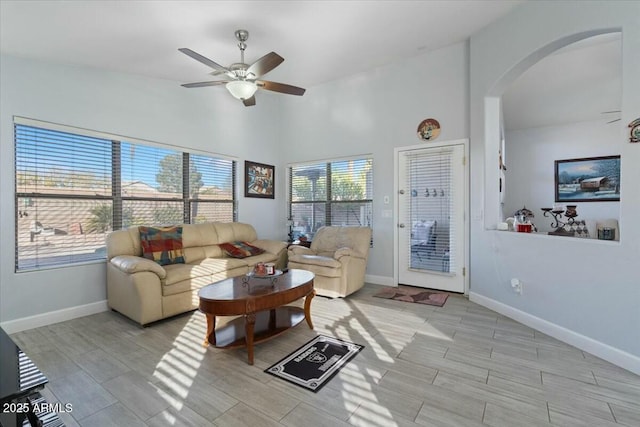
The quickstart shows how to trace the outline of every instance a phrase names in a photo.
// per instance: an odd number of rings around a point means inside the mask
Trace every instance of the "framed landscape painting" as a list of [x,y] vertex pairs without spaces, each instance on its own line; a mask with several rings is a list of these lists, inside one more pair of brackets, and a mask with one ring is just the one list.
[[620,156],[613,156],[560,160],[555,160],[555,202],[587,202],[620,201]]
[[266,198],[274,199],[274,180],[275,166],[248,161],[245,161],[245,197]]

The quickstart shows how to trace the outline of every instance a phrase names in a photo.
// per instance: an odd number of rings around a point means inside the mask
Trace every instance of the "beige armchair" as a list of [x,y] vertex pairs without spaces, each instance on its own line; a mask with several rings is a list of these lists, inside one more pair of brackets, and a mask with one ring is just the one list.
[[351,227],[327,226],[319,229],[314,236],[310,248],[296,245],[290,246],[288,252],[288,268],[308,270],[315,274],[314,286],[317,294],[329,297],[344,297],[358,290],[363,286],[372,232],[369,227]]

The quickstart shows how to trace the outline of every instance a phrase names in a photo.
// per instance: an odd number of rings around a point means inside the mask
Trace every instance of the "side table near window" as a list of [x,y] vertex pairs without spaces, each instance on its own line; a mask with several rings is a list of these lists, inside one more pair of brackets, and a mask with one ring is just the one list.
[[39,409],[48,406],[38,391],[43,389],[48,380],[25,353],[18,347],[2,328],[0,328],[0,365],[2,369],[0,380],[0,425],[4,427],[22,427],[23,425],[55,427],[65,426],[55,413]]
[[288,245],[291,246],[296,245],[303,246],[309,248],[310,248],[312,242],[307,240],[302,240],[304,241],[299,240],[295,240]]

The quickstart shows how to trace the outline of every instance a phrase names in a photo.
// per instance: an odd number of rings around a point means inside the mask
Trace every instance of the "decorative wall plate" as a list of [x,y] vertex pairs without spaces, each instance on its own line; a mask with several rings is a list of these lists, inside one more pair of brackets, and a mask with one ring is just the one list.
[[418,136],[421,140],[426,141],[431,141],[435,139],[439,136],[440,132],[440,125],[438,121],[432,118],[429,118],[422,121],[419,125],[417,131]]
[[630,134],[629,138],[631,143],[636,143],[640,142],[640,118],[638,118],[630,123],[628,126],[630,129]]

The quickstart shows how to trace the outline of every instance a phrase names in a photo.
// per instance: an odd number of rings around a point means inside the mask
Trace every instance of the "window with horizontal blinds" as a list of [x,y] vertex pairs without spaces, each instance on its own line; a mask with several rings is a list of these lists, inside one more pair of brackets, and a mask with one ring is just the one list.
[[231,222],[236,219],[236,199],[235,195],[236,165],[235,161],[200,155],[189,154],[189,197],[190,215],[192,222],[197,223],[216,221]]
[[139,225],[167,225],[188,222],[233,221],[237,218],[235,193],[236,161],[119,140],[95,137],[79,133],[60,131],[63,126],[53,125],[54,129],[15,123],[16,272],[104,259],[106,235],[112,230]]
[[299,165],[293,165],[289,167],[289,215],[293,240],[303,236],[311,240],[317,229],[326,225],[349,226],[367,226],[371,227],[373,194],[372,184],[373,180],[373,163],[371,158],[339,160]]
[[[164,225],[177,224],[185,222],[184,213],[183,180],[183,153],[173,150],[156,147],[140,145],[124,141],[120,143],[120,195],[122,206],[122,217],[121,228],[137,225]],[[117,229],[119,224],[114,224]]]
[[15,125],[16,206],[16,270],[27,270],[104,258],[104,233],[111,229],[112,205],[112,182],[111,141],[107,140],[26,126]]
[[424,269],[448,273],[455,270],[456,266],[452,264],[455,257],[450,255],[460,249],[455,247],[455,239],[451,237],[456,235],[454,218],[453,205],[455,186],[452,185],[452,175],[453,149],[445,147],[441,149],[421,150],[408,155],[407,180],[410,184],[411,196],[403,199],[410,205],[405,207],[410,216],[409,220],[411,225],[411,245],[410,268],[417,269]]

